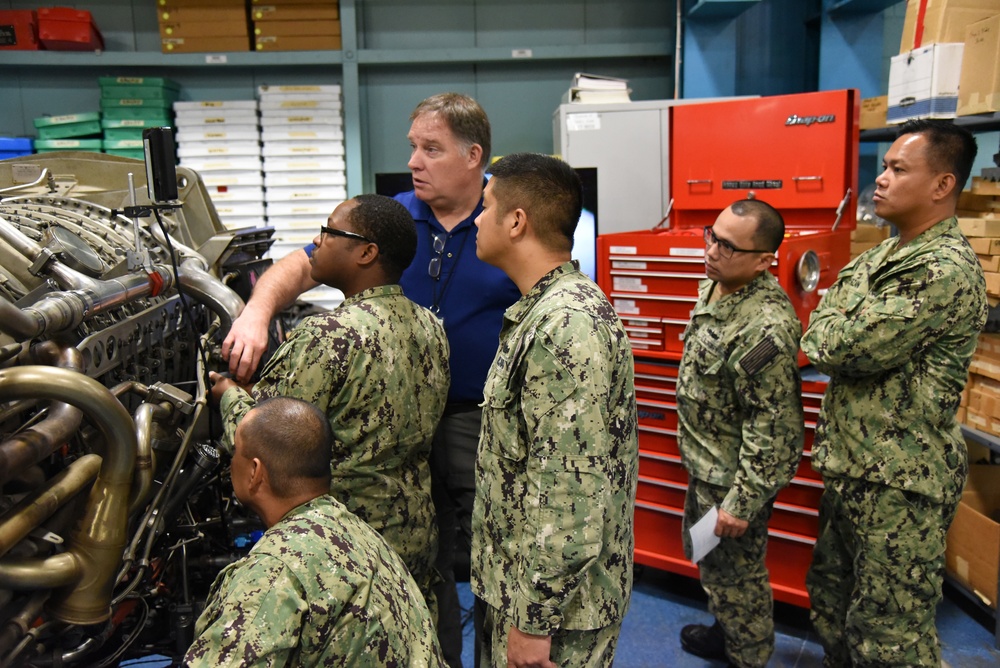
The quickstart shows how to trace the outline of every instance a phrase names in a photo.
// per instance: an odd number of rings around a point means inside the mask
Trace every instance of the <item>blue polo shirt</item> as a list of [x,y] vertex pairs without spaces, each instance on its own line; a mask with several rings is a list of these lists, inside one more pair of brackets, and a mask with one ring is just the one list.
[[[412,190],[395,196],[396,200],[404,205],[415,221],[417,234],[417,248],[414,260],[404,272],[399,282],[406,296],[415,302],[434,311],[442,318],[450,346],[451,384],[449,394],[449,403],[481,403],[487,374],[495,356],[505,310],[521,297],[519,290],[503,271],[479,260],[476,254],[476,228],[474,221],[482,210],[481,200],[471,215],[448,232],[439,223],[428,205],[416,197]],[[429,273],[430,261],[439,254],[434,249],[434,235],[444,238],[439,277],[435,279]],[[314,247],[311,243],[305,250],[309,254]]]

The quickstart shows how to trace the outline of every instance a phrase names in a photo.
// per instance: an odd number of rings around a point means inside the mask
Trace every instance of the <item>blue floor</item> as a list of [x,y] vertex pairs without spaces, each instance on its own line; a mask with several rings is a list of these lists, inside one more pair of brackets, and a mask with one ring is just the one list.
[[[679,647],[679,632],[684,625],[694,623],[712,623],[697,581],[652,569],[638,567],[631,605],[624,622],[615,661],[615,668],[691,668],[723,665],[686,654]],[[941,640],[944,663],[953,668],[995,668],[1000,665],[1000,652],[994,645],[992,619],[985,619],[975,610],[968,610],[962,596],[946,586],[946,595],[938,610],[938,629]],[[810,668],[822,666],[822,650],[809,627],[807,611],[780,603],[776,605],[777,648],[768,666],[786,668]],[[465,668],[473,668],[473,634],[471,616],[464,629],[463,662]],[[459,583],[459,595],[463,607],[471,610],[472,596],[467,583]]]

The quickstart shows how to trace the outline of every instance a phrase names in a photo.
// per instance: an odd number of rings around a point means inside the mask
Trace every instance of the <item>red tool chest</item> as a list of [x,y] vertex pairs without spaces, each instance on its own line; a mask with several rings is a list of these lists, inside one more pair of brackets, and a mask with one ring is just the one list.
[[[736,200],[751,197],[769,202],[783,214],[787,234],[771,269],[790,298],[804,327],[820,298],[849,259],[850,231],[855,227],[857,190],[859,98],[856,90],[843,90],[680,106],[674,108],[671,123],[671,188],[674,198],[669,227],[599,236],[598,241],[598,279],[624,323],[634,349],[639,427],[640,464],[635,520],[636,562],[697,578],[697,567],[684,557],[681,532],[687,477],[678,448],[675,385],[685,329],[697,299],[698,282],[705,279],[703,227],[712,225],[720,212]],[[802,395],[806,426],[804,455],[792,483],[778,494],[769,528],[768,565],[775,599],[808,607],[805,579],[818,531],[818,506],[823,487],[820,476],[811,468],[811,446],[826,381],[820,375],[805,370]]]
[[[675,392],[678,363],[643,358],[637,354],[635,362],[635,379],[639,426],[639,475],[635,515],[635,559],[637,563],[693,577],[698,577],[698,567],[684,557],[681,533],[684,503],[688,477],[682,463],[677,440],[677,420]],[[805,419],[805,441],[803,458],[792,482],[778,494],[770,523],[767,562],[775,599],[808,608],[805,578],[818,532],[818,509],[823,487],[820,476],[811,468],[811,450],[819,409],[827,382],[816,375],[807,375],[802,384],[802,397]]]
[[[786,236],[772,270],[788,294],[804,327],[822,292],[831,285],[850,256],[850,233],[856,222],[859,99],[856,90],[843,90],[678,106],[673,111],[671,126],[671,188],[674,198],[669,228],[601,235],[598,239],[598,281],[623,319],[637,354],[679,361],[683,346],[682,334],[697,298],[697,283],[705,278],[703,227],[712,225],[720,212],[735,200],[752,197],[768,202],[781,212],[786,224]],[[798,276],[808,265],[819,273],[818,284],[806,290]]]

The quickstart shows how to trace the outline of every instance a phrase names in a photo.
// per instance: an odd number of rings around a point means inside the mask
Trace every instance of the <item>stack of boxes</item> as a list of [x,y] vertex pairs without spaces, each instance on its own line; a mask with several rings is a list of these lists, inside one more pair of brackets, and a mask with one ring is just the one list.
[[43,153],[72,150],[100,152],[102,148],[101,129],[101,112],[84,112],[64,115],[38,117],[33,120],[38,136],[34,143],[35,152]]
[[224,101],[178,102],[174,105],[179,164],[198,172],[207,188],[223,224],[230,229],[261,226],[265,217],[261,163],[260,133],[256,100],[230,100]]
[[158,8],[158,18],[162,49],[166,53],[234,52],[250,50],[250,31],[246,0],[156,0]]
[[144,159],[142,133],[145,128],[171,126],[171,106],[179,98],[179,85],[172,80],[160,77],[106,77],[100,77],[103,138],[102,149],[108,154],[137,159]]
[[891,59],[887,101],[887,119],[890,124],[901,123],[912,118],[944,118],[1000,111],[1000,5],[994,0],[908,0],[900,53]]
[[[311,242],[334,208],[346,198],[346,169],[340,85],[265,86],[258,87],[268,223],[274,228],[276,241],[270,251],[272,259],[277,259]],[[324,285],[306,294],[304,299],[327,307],[335,305],[343,298],[339,292]]]
[[971,191],[962,193],[958,211],[960,228],[979,257],[986,277],[987,293],[992,307],[1000,304],[1000,184],[974,176]]
[[342,48],[341,27],[337,0],[251,0],[255,50],[260,51],[327,50],[338,50]]

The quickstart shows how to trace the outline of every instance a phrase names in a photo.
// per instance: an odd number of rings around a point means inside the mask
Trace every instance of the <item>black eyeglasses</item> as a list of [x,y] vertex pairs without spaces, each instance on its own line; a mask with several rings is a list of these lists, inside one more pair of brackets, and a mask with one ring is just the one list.
[[327,226],[321,226],[320,242],[322,239],[324,234],[363,241],[369,243],[376,243],[365,237],[356,233],[352,232],[329,227]]
[[431,278],[436,279],[440,279],[442,256],[445,245],[445,240],[444,236],[435,234],[433,237],[433,249],[436,255],[431,258],[428,267],[428,273]]
[[706,249],[710,248],[713,244],[717,244],[722,257],[728,259],[732,257],[734,253],[770,253],[773,251],[758,249],[745,249],[737,248],[728,241],[718,238],[715,234],[711,226],[704,226],[704,238]]

